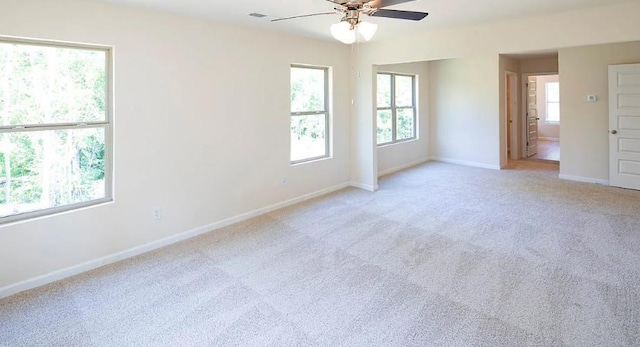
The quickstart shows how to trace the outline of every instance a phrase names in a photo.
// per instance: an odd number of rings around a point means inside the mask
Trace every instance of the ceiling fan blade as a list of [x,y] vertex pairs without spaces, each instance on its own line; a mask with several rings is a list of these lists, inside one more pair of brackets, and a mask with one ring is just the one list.
[[292,19],[309,17],[316,16],[325,15],[334,14],[337,12],[333,11],[331,12],[315,13],[313,14],[301,15],[289,17],[274,19],[270,21],[273,22],[288,20]]
[[421,20],[428,16],[428,13],[420,12],[409,11],[393,10],[383,9],[379,9],[369,16],[389,18],[402,19],[417,21]]
[[[391,6],[408,2],[417,1],[415,0],[373,0],[368,3],[370,7],[375,8],[382,8]],[[326,1],[330,1],[332,0],[328,0]]]

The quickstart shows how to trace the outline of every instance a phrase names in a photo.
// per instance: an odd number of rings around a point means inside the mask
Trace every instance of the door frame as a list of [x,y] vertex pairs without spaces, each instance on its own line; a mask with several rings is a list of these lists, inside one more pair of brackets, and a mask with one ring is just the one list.
[[547,76],[554,75],[558,75],[561,81],[561,77],[559,72],[537,72],[535,73],[521,73],[521,86],[522,94],[521,92],[522,102],[521,112],[520,118],[522,121],[519,134],[523,134],[522,135],[519,140],[520,142],[520,148],[521,150],[519,154],[520,158],[527,158],[527,136],[525,136],[527,133],[527,117],[528,95],[528,91],[527,84],[530,77]]
[[[517,72],[507,70],[505,76],[505,91],[504,100],[506,108],[507,133],[511,133],[511,141],[507,145],[507,151],[510,146],[511,152],[508,160],[515,160],[519,159],[519,140],[518,131],[520,118],[519,116],[520,100],[518,90],[519,86],[518,81],[520,77]],[[513,107],[508,104],[507,93],[511,95]],[[510,78],[513,79],[511,85],[507,82]],[[509,116],[511,112],[511,122],[509,122]],[[511,86],[511,91],[506,89]]]

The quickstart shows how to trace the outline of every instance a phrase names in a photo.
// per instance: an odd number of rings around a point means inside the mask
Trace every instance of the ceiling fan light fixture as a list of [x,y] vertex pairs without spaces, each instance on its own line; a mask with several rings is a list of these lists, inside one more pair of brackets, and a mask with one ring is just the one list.
[[375,34],[377,30],[378,25],[376,24],[362,21],[358,24],[357,29],[358,31],[366,41],[368,41],[372,39]]
[[330,30],[333,37],[338,40],[346,44],[353,44],[356,40],[356,32],[352,29],[350,24],[346,21],[342,21],[331,26]]

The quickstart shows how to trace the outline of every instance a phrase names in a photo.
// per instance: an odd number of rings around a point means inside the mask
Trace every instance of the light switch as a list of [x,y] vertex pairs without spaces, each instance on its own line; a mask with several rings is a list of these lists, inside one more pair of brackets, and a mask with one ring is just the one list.
[[589,103],[590,102],[597,102],[597,96],[595,95],[588,95],[587,99]]

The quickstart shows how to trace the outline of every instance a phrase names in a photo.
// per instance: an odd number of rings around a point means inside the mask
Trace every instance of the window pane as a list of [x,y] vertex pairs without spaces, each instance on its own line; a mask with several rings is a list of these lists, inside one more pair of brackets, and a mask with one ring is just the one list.
[[326,114],[319,115],[297,116],[291,116],[291,161],[298,161],[311,158],[326,156]]
[[325,74],[326,70],[322,69],[291,67],[291,112],[325,111]]
[[87,128],[89,129],[53,130],[0,134],[0,217],[99,199],[105,197],[105,132],[103,128]]
[[558,102],[560,101],[559,90],[559,82],[550,82],[546,83],[546,101],[549,102]]
[[550,122],[559,122],[560,120],[560,104],[558,103],[547,103],[547,121]]
[[413,106],[413,77],[409,76],[395,76],[396,107],[409,107]]
[[382,144],[387,143],[392,141],[392,114],[390,110],[383,110],[377,112],[377,143]]
[[377,107],[380,108],[391,107],[391,75],[385,74],[377,74]]
[[397,132],[396,136],[397,140],[409,139],[414,137],[414,113],[413,109],[398,109],[396,114],[397,116],[396,125],[397,123]]
[[66,123],[101,121],[106,120],[106,51],[98,51],[0,42],[0,80],[5,85],[0,88],[0,124],[4,126],[23,124]]

